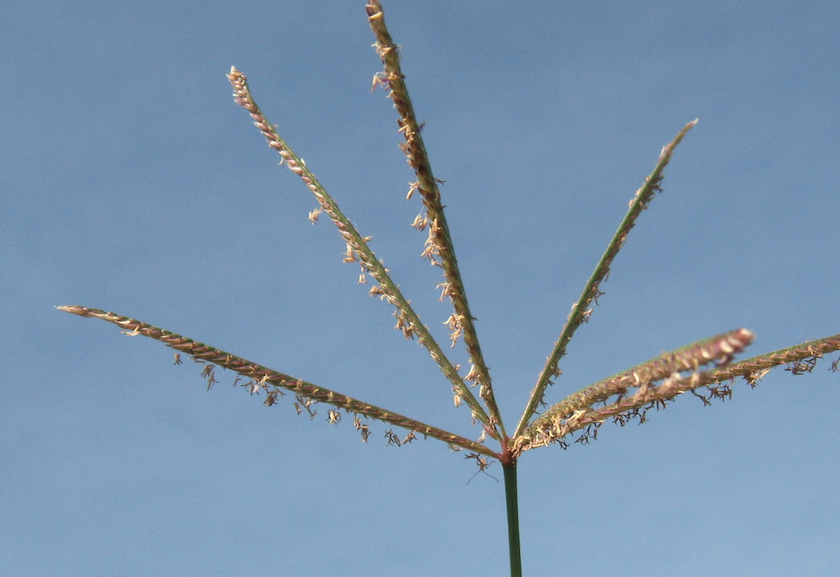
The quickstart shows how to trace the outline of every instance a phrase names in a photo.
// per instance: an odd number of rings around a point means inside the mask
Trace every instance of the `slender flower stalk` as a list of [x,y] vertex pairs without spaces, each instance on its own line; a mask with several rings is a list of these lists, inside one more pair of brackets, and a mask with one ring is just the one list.
[[629,209],[586,284],[580,296],[574,305],[530,396],[529,401],[516,429],[514,437],[518,437],[524,430],[542,402],[547,386],[552,383],[552,379],[560,375],[559,362],[566,353],[567,346],[579,326],[590,319],[593,310],[591,306],[604,293],[600,291],[600,284],[608,278],[611,265],[619,251],[623,247],[629,233],[642,211],[646,209],[656,192],[661,191],[660,185],[664,177],[663,171],[669,162],[674,150],[688,132],[699,121],[695,119],[684,126],[672,141],[662,149],[657,165],[636,193],[629,205]]
[[[492,457],[497,457],[496,453],[474,441],[396,413],[273,370],[254,362],[138,320],[101,310],[75,306],[57,306],[58,310],[84,317],[98,318],[119,326],[127,334],[133,336],[140,335],[160,341],[175,350],[201,361],[206,361],[239,374],[249,379],[246,385],[251,392],[266,391],[268,399],[276,399],[279,388],[291,391],[302,398],[344,409],[350,413],[382,421],[445,442],[454,448],[466,449]],[[207,370],[205,376],[210,377],[211,373]]]
[[[680,348],[581,389],[553,406],[531,424],[515,441],[515,455],[533,447],[542,446],[561,438],[578,429],[584,418],[595,405],[617,395],[622,397],[628,393],[628,389],[638,389],[631,399],[640,406],[679,394],[676,385],[681,379],[680,371],[696,371],[702,366],[715,361],[725,364],[752,342],[754,335],[745,329],[739,329]],[[666,381],[658,388],[651,386],[660,379]],[[700,381],[694,377],[693,382],[701,387]]]
[[489,370],[483,357],[458,264],[452,239],[445,215],[437,180],[434,176],[421,133],[421,126],[417,120],[400,65],[398,48],[387,29],[381,4],[378,0],[371,0],[366,7],[369,22],[376,39],[375,47],[384,65],[384,71],[375,77],[375,83],[384,85],[397,110],[399,130],[405,140],[401,147],[417,179],[412,185],[409,196],[416,190],[421,196],[425,210],[425,217],[417,217],[424,223],[428,223],[429,235],[423,254],[435,265],[442,267],[445,279],[441,298],[449,297],[455,312],[448,320],[454,344],[458,337],[462,336],[469,355],[471,368],[465,380],[478,383],[481,398],[485,401],[491,419],[490,426],[493,431],[498,427],[503,437],[507,437],[494,395]]
[[711,383],[720,383],[733,380],[737,377],[743,377],[752,387],[772,369],[785,364],[789,365],[788,370],[795,375],[810,373],[813,369],[817,360],[827,354],[840,350],[840,334],[806,342],[754,357],[749,358],[736,363],[709,371],[708,377]]
[[[580,440],[587,441],[597,435],[597,428],[609,418],[622,425],[633,417],[644,423],[646,410],[653,407],[664,408],[668,402],[683,393],[692,392],[708,406],[711,398],[726,400],[732,396],[731,385],[737,377],[742,377],[752,388],[774,368],[784,365],[795,375],[811,373],[817,360],[826,354],[840,350],[840,334],[809,342],[728,364],[730,358],[741,351],[752,339],[752,333],[742,329],[689,346],[584,388],[553,406],[515,439],[515,455],[553,442],[568,446],[563,439],[572,433],[582,429],[588,430]],[[686,359],[698,354],[694,358],[702,364],[717,360],[722,365],[706,371],[695,371],[688,375],[679,375],[679,368],[663,379],[668,356],[676,354]],[[710,396],[706,397],[695,392],[701,388],[708,388]],[[639,389],[632,395],[627,395],[627,387]],[[657,387],[651,384],[657,380],[663,380]],[[618,397],[615,401],[607,403],[609,397]],[[640,384],[635,385],[638,375]]]
[[369,239],[362,236],[348,218],[342,213],[337,204],[306,165],[282,139],[274,126],[270,124],[252,97],[245,75],[232,66],[228,78],[234,89],[235,102],[250,112],[255,124],[266,138],[270,147],[278,151],[282,158],[281,163],[285,163],[291,171],[298,175],[313,194],[323,209],[330,217],[347,244],[346,262],[359,262],[364,274],[369,274],[379,283],[370,294],[382,297],[396,308],[397,328],[401,329],[406,338],[416,337],[452,384],[456,393],[470,408],[474,417],[494,431],[493,422],[478,402],[457,371],[391,278],[389,272],[369,247]]

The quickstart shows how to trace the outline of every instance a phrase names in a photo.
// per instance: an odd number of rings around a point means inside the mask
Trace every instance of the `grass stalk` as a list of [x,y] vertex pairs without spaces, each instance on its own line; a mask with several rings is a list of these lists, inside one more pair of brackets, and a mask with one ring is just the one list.
[[[625,371],[581,390],[558,403],[537,419],[515,440],[512,454],[517,457],[526,450],[555,443],[567,446],[564,438],[580,429],[586,431],[575,441],[585,444],[596,438],[598,428],[609,418],[622,426],[634,418],[645,423],[647,411],[652,408],[663,408],[680,394],[691,392],[707,405],[711,404],[710,399],[728,400],[732,394],[731,385],[737,377],[743,377],[752,388],[774,368],[787,364],[787,368],[794,376],[812,372],[817,360],[826,354],[840,350],[840,334],[753,357],[736,363],[726,364],[728,357],[740,351],[752,337],[740,343],[738,338],[726,342],[725,348],[734,347],[733,352],[717,356],[726,365],[684,376],[675,373],[666,378],[658,386],[642,385],[635,395],[626,395],[627,377],[634,370]],[[708,397],[695,392],[704,387],[708,389]],[[696,344],[679,350],[688,353]],[[838,370],[836,361],[831,370]],[[603,401],[603,406],[593,406]],[[608,403],[610,396],[616,398]]]
[[394,42],[386,26],[382,6],[378,0],[371,0],[366,7],[369,22],[376,39],[375,47],[384,65],[384,71],[376,76],[377,83],[384,85],[398,112],[398,123],[405,142],[401,147],[417,178],[409,194],[415,190],[419,191],[426,213],[425,219],[429,222],[429,237],[424,255],[430,259],[432,263],[442,267],[445,279],[442,295],[448,297],[453,305],[454,313],[448,320],[454,345],[458,336],[462,336],[470,358],[471,368],[465,380],[479,383],[480,396],[485,402],[491,419],[490,426],[493,431],[499,430],[502,437],[507,437],[499,410],[495,400],[489,370],[484,359],[471,313],[440,194],[439,181],[434,176],[421,132],[421,125],[417,120],[400,65],[399,48]]
[[[716,336],[662,355],[586,387],[570,395],[550,408],[541,416],[532,423],[528,430],[538,430],[569,417],[578,411],[603,401],[615,395],[626,394],[629,388],[646,389],[653,382],[665,379],[681,371],[694,370],[715,360],[728,358],[744,349],[753,339],[752,333],[742,329],[722,335]],[[527,433],[522,436],[527,438]]]
[[[178,352],[232,371],[249,379],[248,387],[253,393],[263,389],[270,398],[276,398],[278,388],[288,390],[303,398],[334,406],[347,412],[377,420],[446,442],[452,448],[469,450],[497,459],[497,454],[481,444],[466,438],[402,415],[273,370],[254,362],[172,332],[132,318],[101,310],[77,306],[57,306],[59,310],[82,317],[98,318],[119,326],[129,336],[140,335],[157,340]],[[215,381],[211,372],[205,371],[209,386]]]
[[518,494],[516,460],[502,463],[504,478],[509,544],[510,568],[511,577],[521,577],[522,575],[518,504]]
[[[700,387],[698,368],[714,361],[727,363],[753,341],[754,334],[744,329],[739,329],[725,334],[703,340],[667,353],[586,387],[555,404],[529,426],[515,441],[515,456],[531,448],[546,445],[590,424],[594,405],[605,401],[614,396],[619,396],[622,401],[630,388],[638,390],[623,407],[630,409],[671,398],[680,392],[678,383],[685,381]],[[690,378],[682,378],[680,371],[695,371]],[[657,381],[665,381],[659,388],[652,386]],[[602,411],[593,414],[602,415]]]
[[408,339],[416,336],[421,345],[425,347],[462,400],[468,404],[474,417],[489,427],[493,432],[492,421],[440,347],[391,278],[389,272],[368,245],[369,238],[363,237],[348,218],[342,212],[336,202],[307,167],[305,163],[287,144],[259,108],[253,98],[245,75],[232,66],[228,78],[234,89],[235,101],[249,112],[255,124],[266,138],[270,147],[278,151],[287,167],[301,178],[331,219],[348,246],[346,261],[358,261],[364,273],[369,274],[378,282],[377,291],[371,293],[385,299],[396,308],[397,326]]
[[[800,375],[811,372],[815,365],[816,360],[829,353],[840,350],[840,334],[806,342],[753,357],[722,367],[709,371],[708,378],[711,383],[719,383],[733,380],[737,377],[743,377],[752,387],[772,369],[784,364],[789,364],[788,370],[795,375]],[[837,363],[832,364],[832,370],[837,370]]]
[[624,244],[630,231],[634,226],[641,212],[646,209],[656,192],[661,191],[660,185],[664,177],[662,173],[669,162],[674,150],[691,128],[697,123],[696,119],[684,126],[672,141],[662,149],[658,162],[653,171],[638,190],[629,205],[629,209],[586,284],[580,296],[574,305],[548,359],[544,368],[541,372],[514,434],[515,439],[523,432],[543,399],[547,386],[552,383],[552,379],[560,375],[559,362],[566,353],[567,346],[579,326],[590,319],[592,311],[591,305],[604,293],[599,290],[601,283],[608,277],[611,265],[617,254]]

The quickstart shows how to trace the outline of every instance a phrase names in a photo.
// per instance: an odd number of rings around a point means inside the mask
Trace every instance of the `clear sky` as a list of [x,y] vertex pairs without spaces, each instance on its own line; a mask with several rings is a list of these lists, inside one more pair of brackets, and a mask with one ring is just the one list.
[[[448,304],[437,301],[440,272],[419,258],[425,235],[410,229],[420,199],[404,200],[412,175],[398,148],[394,109],[381,91],[370,93],[371,78],[380,68],[361,0],[295,2],[7,0],[0,5],[0,147],[0,285],[5,359],[0,374],[0,573],[12,576],[505,575],[508,561],[502,484],[475,472],[475,465],[435,440],[389,448],[379,422],[364,445],[349,420],[328,426],[325,406],[313,420],[296,414],[290,396],[270,410],[233,384],[230,372],[208,393],[196,365],[173,366],[171,350],[151,340],[125,337],[115,326],[60,313],[52,305],[79,304],[137,317],[307,380],[475,438],[466,408],[453,408],[449,385],[421,347],[392,330],[391,310],[356,284],[358,268],[341,262],[344,245],[327,219],[312,227],[306,216],[316,201],[267,146],[244,110],[234,105],[225,75],[233,64],[246,74],[259,104],[373,245],[433,332],[444,341]],[[572,343],[548,402],[666,350],[743,325],[758,335],[748,356],[839,332],[838,189],[840,178],[840,4],[834,1],[462,2],[387,0],[385,8],[436,173],[483,347],[508,428],[513,428],[567,314],[659,151],[690,119],[701,119],[673,156],[663,187],[616,261],[599,306]],[[806,377],[776,370],[754,391],[739,382],[732,401],[707,408],[688,395],[640,426],[604,425],[595,444],[528,451],[518,463],[524,568],[527,575],[595,574],[707,576],[835,575],[840,556],[837,437],[840,375],[829,372],[833,354]],[[462,346],[451,357],[465,363]]]

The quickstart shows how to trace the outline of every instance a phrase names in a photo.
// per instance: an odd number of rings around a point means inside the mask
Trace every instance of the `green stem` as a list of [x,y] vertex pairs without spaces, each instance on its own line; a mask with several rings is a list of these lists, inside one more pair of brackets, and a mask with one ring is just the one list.
[[521,577],[522,575],[519,527],[518,500],[516,461],[502,464],[504,475],[509,542],[510,560],[510,571],[511,577]]

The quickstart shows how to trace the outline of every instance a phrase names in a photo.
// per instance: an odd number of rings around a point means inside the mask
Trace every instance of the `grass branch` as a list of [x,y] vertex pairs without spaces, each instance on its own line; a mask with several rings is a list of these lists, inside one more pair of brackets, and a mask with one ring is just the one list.
[[[749,330],[740,329],[706,339],[664,354],[584,388],[551,407],[515,439],[514,454],[558,440],[588,424],[594,411],[593,406],[615,396],[624,397],[630,388],[637,390],[628,403],[616,405],[628,410],[670,398],[684,390],[679,389],[680,383],[688,382],[692,385],[703,386],[699,379],[697,371],[701,366],[714,362],[726,364],[752,342],[754,336]],[[693,371],[693,376],[684,379],[680,372]],[[656,381],[665,381],[658,387],[653,386]]]
[[502,436],[507,437],[494,396],[489,370],[483,357],[458,264],[453,243],[441,200],[439,182],[434,176],[421,133],[421,126],[417,120],[400,65],[399,48],[394,42],[386,26],[382,6],[378,0],[371,0],[367,6],[368,20],[376,38],[375,46],[384,66],[384,71],[376,76],[376,82],[384,86],[397,111],[399,130],[405,140],[401,147],[418,180],[411,185],[421,196],[429,226],[429,236],[424,253],[433,263],[442,267],[445,279],[442,295],[448,297],[453,305],[454,313],[447,321],[450,327],[453,343],[459,336],[463,337],[470,358],[471,368],[465,379],[479,383],[479,397],[484,400],[491,417],[491,429],[496,430],[497,424]]
[[250,391],[264,390],[270,398],[279,388],[291,391],[303,399],[310,399],[315,402],[327,404],[352,413],[387,423],[407,430],[443,441],[455,448],[465,449],[496,458],[497,454],[483,445],[461,436],[342,394],[273,370],[264,366],[175,333],[132,318],[101,310],[76,306],[57,306],[59,310],[83,317],[96,318],[115,324],[127,334],[133,336],[140,335],[157,340],[178,352],[232,371],[249,379]]
[[494,431],[490,418],[445,354],[391,278],[389,272],[370,248],[367,239],[361,235],[349,219],[342,213],[334,199],[330,196],[315,176],[280,136],[275,127],[271,125],[254,100],[244,75],[233,66],[228,78],[233,87],[235,101],[249,112],[255,124],[268,141],[269,146],[277,151],[288,168],[300,177],[332,221],[347,244],[347,255],[344,261],[354,261],[359,263],[364,273],[368,274],[377,281],[378,285],[371,293],[385,299],[396,308],[397,326],[407,338],[417,337],[420,344],[425,347],[444,375],[451,383],[456,394],[469,406],[474,417]]
[[[840,351],[840,335],[835,335],[728,364],[728,358],[746,345],[746,340],[727,338],[719,351],[724,355],[718,357],[723,366],[684,376],[674,373],[657,385],[640,386],[635,394],[628,396],[622,386],[609,387],[616,382],[628,383],[628,371],[584,389],[568,399],[589,394],[590,404],[577,403],[574,411],[570,413],[564,400],[538,419],[518,438],[514,456],[524,451],[554,442],[566,446],[565,437],[579,430],[585,431],[576,441],[584,444],[597,437],[598,428],[609,418],[622,425],[634,419],[645,423],[647,411],[652,408],[661,409],[680,394],[691,392],[707,405],[711,404],[711,399],[726,400],[732,396],[731,386],[736,377],[743,377],[752,388],[774,368],[784,365],[794,375],[810,373],[816,365],[816,360],[831,352]],[[697,389],[708,388],[708,397],[697,393]],[[831,365],[833,370],[837,370],[837,361]],[[603,406],[593,406],[597,402],[604,402]],[[714,346],[706,351],[714,354]],[[607,403],[610,396],[616,397]],[[731,347],[733,352],[726,352]]]
[[733,380],[737,377],[743,377],[751,386],[755,386],[758,382],[762,378],[774,368],[787,364],[790,372],[795,375],[809,373],[813,370],[817,359],[821,358],[826,354],[840,350],[840,334],[806,342],[746,359],[733,364],[715,369],[708,372],[708,377],[711,383],[719,383]]
[[685,125],[671,142],[662,149],[657,165],[638,190],[629,205],[629,209],[586,284],[580,296],[574,305],[530,396],[529,401],[517,426],[514,437],[518,437],[524,430],[542,402],[547,386],[552,383],[552,379],[560,375],[559,362],[566,353],[567,345],[580,325],[588,321],[592,313],[591,305],[603,294],[600,290],[600,286],[608,277],[611,265],[641,213],[646,209],[656,192],[661,191],[660,185],[664,177],[663,171],[669,162],[675,148],[698,120],[694,120]]

